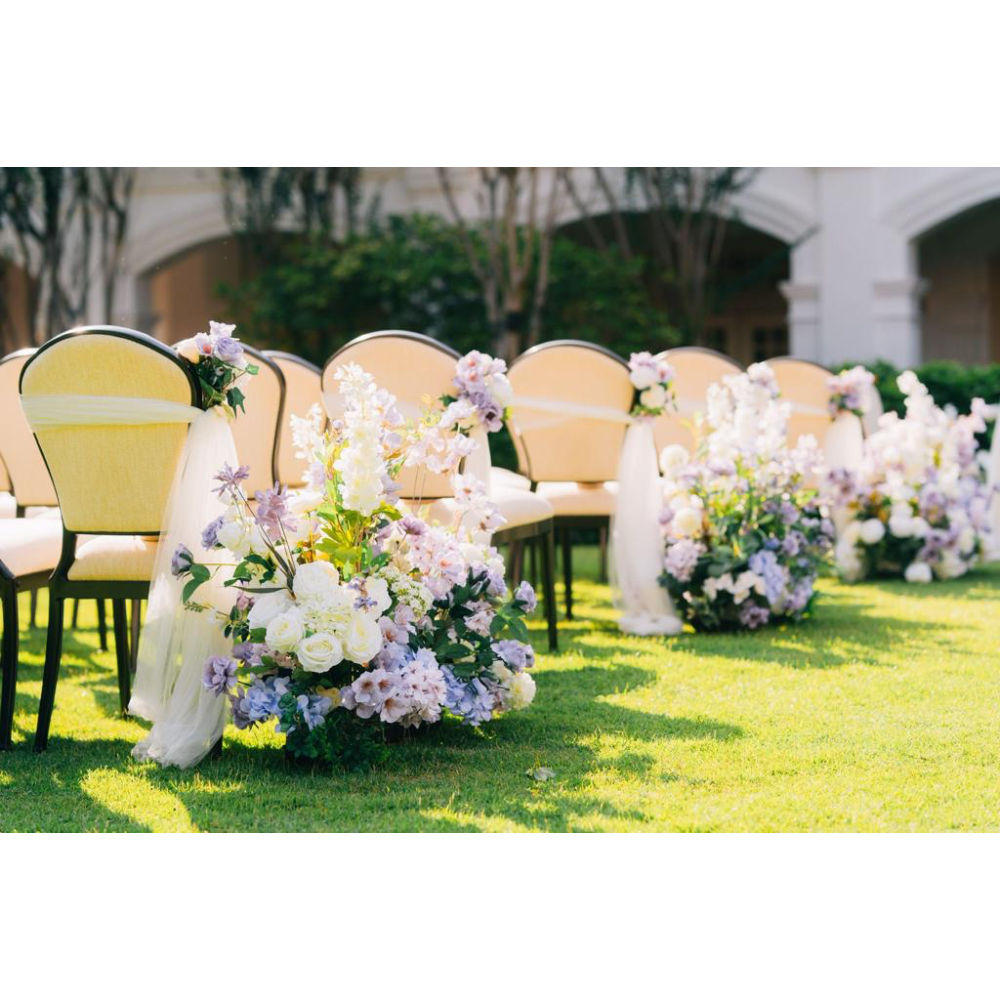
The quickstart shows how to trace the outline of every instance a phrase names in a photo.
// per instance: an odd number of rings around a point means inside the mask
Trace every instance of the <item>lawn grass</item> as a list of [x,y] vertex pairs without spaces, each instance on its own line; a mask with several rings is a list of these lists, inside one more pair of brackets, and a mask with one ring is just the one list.
[[[1000,702],[1000,569],[994,567],[955,581],[922,587],[891,582],[846,586],[826,579],[812,620],[748,635],[685,635],[669,640],[620,636],[615,629],[606,586],[580,582],[577,621],[560,623],[561,654],[539,656],[536,705],[490,724],[481,734],[449,722],[394,750],[389,764],[366,776],[289,771],[275,733],[227,730],[223,757],[186,773],[133,762],[128,753],[145,728],[118,716],[113,653],[99,653],[92,601],[81,607],[81,629],[68,635],[48,752],[40,757],[30,750],[40,687],[45,629],[23,630],[14,751],[0,755],[0,830],[416,831],[625,830],[995,830],[1000,828],[1000,744],[997,739],[997,707]],[[539,784],[524,773],[538,764],[555,770],[555,778]],[[536,620],[532,639],[543,650],[544,630]]]

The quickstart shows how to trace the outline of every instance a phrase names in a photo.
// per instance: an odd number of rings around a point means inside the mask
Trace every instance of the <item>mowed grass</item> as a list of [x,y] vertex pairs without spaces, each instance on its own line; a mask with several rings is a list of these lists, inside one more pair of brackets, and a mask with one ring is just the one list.
[[[364,776],[288,769],[277,734],[227,730],[223,756],[187,773],[134,762],[128,753],[145,726],[119,717],[113,653],[99,653],[93,601],[82,606],[80,630],[68,635],[49,748],[43,756],[30,751],[40,688],[45,629],[23,630],[14,751],[0,755],[0,830],[333,831],[997,830],[1000,826],[1000,743],[996,736],[1000,699],[1000,569],[993,568],[956,581],[921,587],[887,581],[848,587],[826,579],[814,618],[800,625],[765,630],[755,635],[704,636],[691,633],[670,640],[624,637],[614,627],[607,586],[585,581],[578,586],[578,621],[561,623],[559,655],[539,654],[537,702],[476,732],[450,722],[393,749],[390,763]],[[537,765],[553,769],[555,778],[540,784],[525,774]],[[533,639],[544,649],[541,620],[534,622]]]

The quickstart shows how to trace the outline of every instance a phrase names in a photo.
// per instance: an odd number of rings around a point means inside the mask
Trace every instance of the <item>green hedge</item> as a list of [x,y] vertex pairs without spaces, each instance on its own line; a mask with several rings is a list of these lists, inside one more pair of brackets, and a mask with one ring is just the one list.
[[[950,403],[961,413],[969,413],[973,397],[981,397],[988,403],[1000,402],[1000,364],[970,366],[954,361],[931,361],[913,369],[920,380],[928,389],[937,404],[943,406]],[[877,377],[876,385],[880,393],[885,410],[904,414],[904,398],[895,381],[902,370],[885,361],[864,364]],[[850,362],[832,369],[838,371],[845,367],[851,367],[854,363]]]

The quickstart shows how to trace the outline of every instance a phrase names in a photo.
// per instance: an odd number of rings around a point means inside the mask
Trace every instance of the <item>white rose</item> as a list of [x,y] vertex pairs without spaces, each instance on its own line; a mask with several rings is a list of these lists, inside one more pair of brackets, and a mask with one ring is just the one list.
[[642,366],[630,372],[630,380],[635,388],[640,391],[645,390],[656,383],[657,377],[657,373],[654,369],[647,366]]
[[310,672],[322,673],[341,662],[344,656],[343,646],[337,637],[329,633],[319,632],[305,638],[298,643],[295,650],[299,662],[303,669]]
[[665,476],[670,476],[679,468],[688,464],[690,460],[690,456],[688,450],[681,445],[677,444],[673,444],[664,448],[660,455],[660,464],[661,470]]
[[922,538],[926,536],[930,527],[927,521],[921,517],[914,517],[911,521],[911,536],[918,538]]
[[241,520],[226,519],[219,528],[216,536],[219,543],[236,555],[242,557],[250,551],[250,538]]
[[913,533],[913,518],[908,516],[904,517],[891,516],[889,522],[889,530],[895,537],[902,538],[910,537]]
[[650,409],[656,409],[664,406],[667,400],[667,393],[663,386],[657,383],[644,390],[640,395],[640,404]]
[[292,493],[289,498],[288,506],[291,513],[298,516],[314,511],[324,502],[325,497],[321,492],[312,490],[303,490]]
[[508,685],[508,701],[511,708],[515,710],[525,709],[532,703],[536,692],[536,684],[531,675],[523,671],[513,675]]
[[392,602],[387,583],[384,579],[377,577],[371,577],[366,580],[365,585],[365,590],[368,597],[376,601],[374,612],[379,616],[388,609]]
[[513,397],[513,389],[506,375],[502,374],[496,374],[489,379],[489,388],[493,397],[500,407],[505,408],[508,406]]
[[868,545],[874,545],[879,543],[883,538],[885,534],[885,529],[883,524],[879,519],[873,518],[865,521],[861,524],[860,533],[861,541]]
[[683,507],[675,513],[670,525],[673,532],[677,535],[683,537],[690,537],[698,533],[702,526],[702,517],[701,512],[693,507]]
[[292,589],[299,600],[307,600],[324,597],[338,587],[340,579],[338,571],[331,563],[324,561],[316,561],[299,566],[295,573]]
[[285,589],[262,595],[256,599],[248,614],[248,623],[251,629],[266,627],[276,616],[286,611],[291,605],[291,601]]
[[932,579],[932,571],[930,565],[925,562],[914,561],[905,570],[905,578],[907,582],[916,583],[929,583]]
[[346,656],[352,661],[359,664],[367,663],[381,650],[383,643],[382,633],[375,619],[364,613],[358,613],[353,616],[344,639],[344,648]]
[[305,626],[304,619],[300,611],[294,607],[274,617],[267,626],[265,641],[268,646],[275,651],[288,653],[304,638]]
[[176,352],[182,357],[193,364],[197,364],[201,356],[194,338],[188,338],[178,343],[175,347]]
[[959,551],[963,553],[968,553],[972,551],[976,543],[976,533],[974,529],[967,526],[960,531],[957,542]]

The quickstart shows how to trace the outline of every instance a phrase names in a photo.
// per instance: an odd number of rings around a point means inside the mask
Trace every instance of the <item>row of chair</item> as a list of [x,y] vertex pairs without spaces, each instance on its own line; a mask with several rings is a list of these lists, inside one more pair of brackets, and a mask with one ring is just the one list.
[[[0,454],[19,513],[35,508],[60,509],[62,518],[20,518],[20,526],[0,521],[0,595],[4,603],[3,696],[0,712],[0,748],[10,744],[17,662],[16,592],[49,584],[50,596],[48,639],[35,749],[46,746],[61,655],[64,602],[70,598],[112,601],[121,708],[127,707],[138,640],[140,600],[145,599],[165,503],[186,430],[180,426],[77,427],[39,433],[36,443],[20,409],[17,392],[147,396],[197,405],[199,393],[189,365],[170,348],[142,334],[116,328],[89,328],[60,336],[36,351],[20,351],[0,361]],[[550,648],[557,644],[554,580],[556,531],[561,534],[567,618],[572,616],[571,530],[594,526],[605,534],[614,508],[616,471],[624,425],[583,417],[565,421],[530,421],[530,406],[514,406],[509,424],[520,471],[492,469],[491,492],[507,522],[494,541],[511,546],[514,573],[522,571],[524,546],[530,546],[540,566]],[[450,390],[458,353],[422,334],[388,331],[361,336],[338,350],[322,370],[293,354],[247,349],[260,371],[245,387],[246,409],[233,426],[239,460],[251,466],[250,490],[263,489],[278,481],[293,487],[303,482],[303,462],[295,458],[289,416],[303,417],[317,403],[333,418],[341,412],[332,374],[342,363],[357,362],[410,411]],[[544,398],[629,411],[634,395],[624,360],[594,344],[560,340],[535,347],[512,363],[510,377],[516,399]],[[694,443],[689,416],[704,405],[707,386],[740,368],[730,359],[698,347],[667,352],[677,374],[678,412],[656,421],[657,445]],[[781,358],[773,363],[785,396],[809,405],[793,417],[793,434],[820,432],[828,371],[807,363]],[[424,470],[409,471],[401,493],[409,503],[431,505],[430,516],[448,520],[455,509],[448,480]]]

